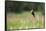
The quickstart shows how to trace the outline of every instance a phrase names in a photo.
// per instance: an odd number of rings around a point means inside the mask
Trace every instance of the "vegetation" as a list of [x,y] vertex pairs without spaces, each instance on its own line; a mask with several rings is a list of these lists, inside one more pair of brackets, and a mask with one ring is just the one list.
[[[44,19],[45,12],[44,9],[45,11],[44,7],[45,9],[45,4],[44,3],[36,2],[38,3],[34,2],[24,2],[20,1],[22,2],[18,1],[6,1],[5,4],[6,11],[7,17],[7,29],[26,29],[39,28],[44,28]],[[35,12],[35,16],[34,18],[30,11],[33,9]]]
[[[36,14],[36,17],[34,18],[31,13],[28,12],[25,12],[21,14],[13,14],[11,13],[11,14],[7,15],[8,18],[7,18],[7,28],[11,28],[12,27],[12,29],[29,29],[29,28],[31,29],[31,28],[44,28],[44,16],[42,16],[41,14],[39,14],[39,16],[37,17],[37,14]],[[40,13],[40,12],[39,12]],[[11,15],[12,14],[12,15]]]

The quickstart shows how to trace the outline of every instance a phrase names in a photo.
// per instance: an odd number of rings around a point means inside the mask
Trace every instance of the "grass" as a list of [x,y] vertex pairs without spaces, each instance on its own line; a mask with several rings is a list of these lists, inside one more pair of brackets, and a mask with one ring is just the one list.
[[[7,14],[7,29],[28,29],[28,28],[44,28],[44,16],[42,17],[42,15],[40,14],[41,12],[39,12],[35,15],[36,17],[34,18],[30,12],[25,12],[20,14],[11,13]],[[37,14],[39,15],[41,15],[37,17]],[[43,20],[42,19],[43,18]],[[42,22],[43,21],[43,22]]]

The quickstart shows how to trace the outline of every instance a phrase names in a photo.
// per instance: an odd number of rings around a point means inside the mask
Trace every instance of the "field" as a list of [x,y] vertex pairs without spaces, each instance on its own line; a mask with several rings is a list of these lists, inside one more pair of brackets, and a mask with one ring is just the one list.
[[29,12],[25,12],[18,14],[12,13],[8,13],[7,16],[7,29],[26,29],[39,28],[44,28],[44,17],[41,12],[37,12],[35,15],[35,17],[33,17],[33,15]]

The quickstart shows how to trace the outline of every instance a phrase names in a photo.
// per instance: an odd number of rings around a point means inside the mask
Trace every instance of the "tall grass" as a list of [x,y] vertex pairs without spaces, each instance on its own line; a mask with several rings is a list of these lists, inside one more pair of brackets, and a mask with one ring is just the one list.
[[[25,12],[20,14],[15,14],[15,13],[12,14],[12,13],[7,14],[7,29],[28,29],[29,28],[31,29],[31,28],[44,28],[44,25],[43,25],[44,24],[44,16],[42,17],[42,15],[40,14],[41,12],[39,12],[35,14],[35,19],[30,12]],[[42,20],[43,17],[43,20]],[[42,22],[43,21],[43,22]]]

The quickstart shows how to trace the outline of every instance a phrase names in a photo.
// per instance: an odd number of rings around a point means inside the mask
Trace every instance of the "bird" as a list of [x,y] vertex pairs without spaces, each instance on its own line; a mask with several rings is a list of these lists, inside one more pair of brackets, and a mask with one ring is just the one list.
[[35,17],[35,14],[33,8],[31,11],[33,12],[30,14],[34,15],[32,16]]

